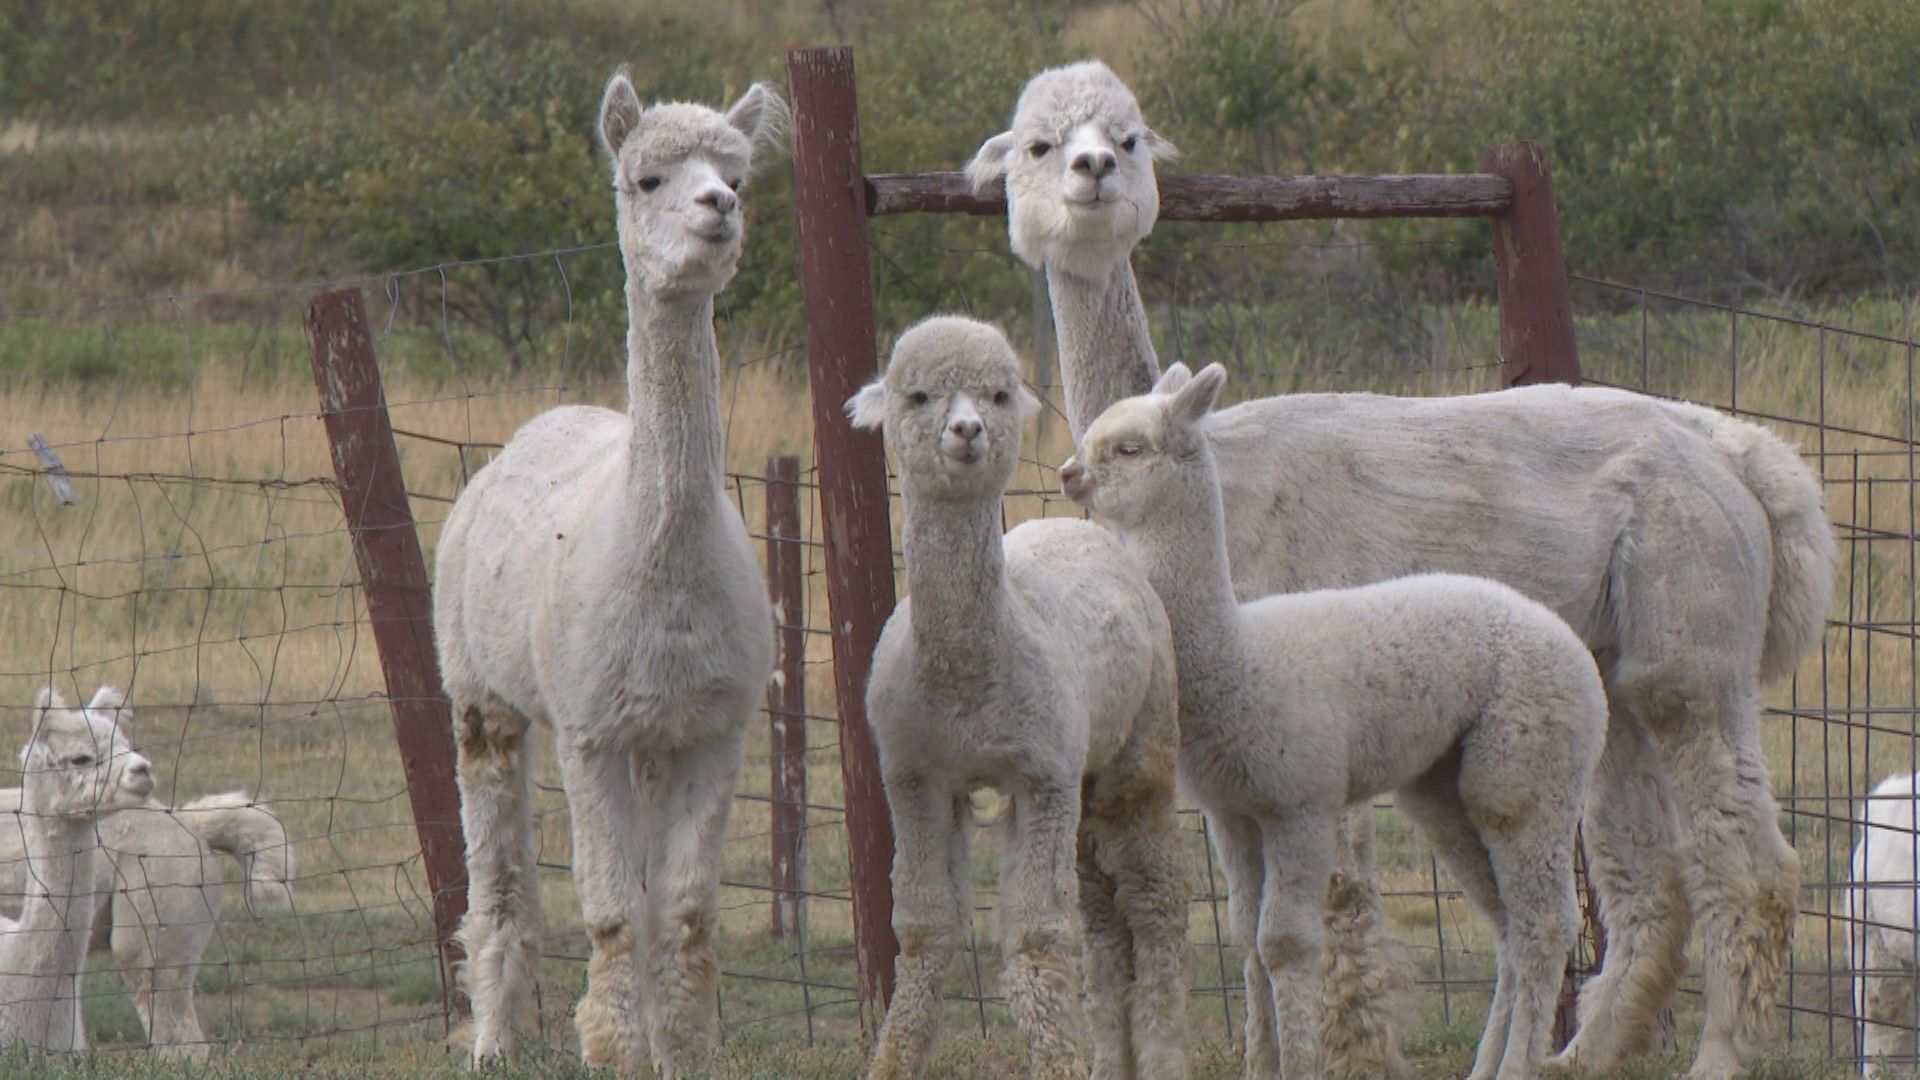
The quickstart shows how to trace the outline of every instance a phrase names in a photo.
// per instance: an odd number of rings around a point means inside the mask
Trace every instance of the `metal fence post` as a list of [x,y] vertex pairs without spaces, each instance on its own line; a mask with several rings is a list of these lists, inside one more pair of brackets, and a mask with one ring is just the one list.
[[765,484],[768,586],[775,617],[776,663],[768,692],[771,768],[771,823],[770,882],[773,893],[770,927],[775,938],[802,933],[801,910],[804,900],[804,843],[807,820],[804,579],[800,510],[799,459],[791,455],[768,458]]
[[1568,281],[1549,169],[1542,149],[1530,140],[1494,147],[1484,155],[1484,171],[1507,179],[1513,188],[1510,208],[1490,218],[1497,279],[1502,386],[1557,382],[1580,385],[1580,372],[1572,321]]
[[852,50],[847,46],[789,50],[787,64],[793,114],[794,201],[797,215],[818,471],[824,528],[856,948],[864,1030],[875,1032],[892,992],[897,943],[892,931],[890,873],[894,842],[873,739],[865,714],[865,691],[873,650],[895,600],[890,517],[884,453],[879,435],[853,429],[842,406],[878,370],[867,227],[867,197],[860,150]]
[[357,288],[343,288],[320,294],[309,304],[304,321],[324,424],[383,673],[433,905],[436,940],[444,964],[452,965],[463,956],[453,936],[467,907],[465,848],[455,774],[455,750],[449,706],[442,692],[433,634],[429,583],[404,484],[363,299]]

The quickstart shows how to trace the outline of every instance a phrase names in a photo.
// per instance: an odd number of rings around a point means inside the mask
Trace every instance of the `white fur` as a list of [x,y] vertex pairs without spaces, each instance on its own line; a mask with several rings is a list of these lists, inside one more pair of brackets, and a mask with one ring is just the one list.
[[79,985],[97,906],[93,869],[98,845],[97,828],[101,817],[145,802],[155,785],[149,761],[117,740],[112,714],[123,700],[113,688],[100,688],[90,709],[69,708],[53,688],[43,689],[35,706],[29,743],[21,751],[22,795],[20,805],[0,827],[20,837],[28,879],[23,909],[17,921],[0,917],[0,1048],[24,1043],[28,1048],[51,1053],[85,1050],[86,1043]]
[[1850,883],[1842,895],[1842,909],[1853,981],[1854,1013],[1860,1024],[1862,1070],[1909,1074],[1916,1068],[1916,1032],[1920,1025],[1920,919],[1920,877],[1916,873],[1916,815],[1919,774],[1895,774],[1874,787],[1863,809],[1864,828],[1853,852]]
[[999,329],[950,316],[923,321],[900,336],[884,377],[848,402],[857,424],[882,427],[901,474],[908,597],[893,611],[876,650],[867,703],[895,828],[893,925],[900,942],[896,990],[870,1073],[875,1078],[917,1077],[924,1071],[937,1025],[944,970],[970,928],[969,794],[986,786],[1010,795],[1001,878],[1000,935],[1008,957],[1002,985],[1030,1050],[1035,1077],[1080,1077],[1069,909],[1077,886],[1088,939],[1087,989],[1095,1022],[1095,1076],[1174,1078],[1185,1074],[1183,966],[1187,895],[1173,810],[1177,691],[1168,625],[1150,585],[1109,532],[1085,521],[1053,519],[1028,522],[1001,536],[1002,494],[1017,464],[1021,426],[1038,405],[1021,386],[1019,364]]
[[[1797,905],[1798,859],[1779,831],[1759,743],[1759,678],[1785,676],[1818,639],[1830,597],[1834,546],[1819,485],[1790,448],[1762,428],[1703,409],[1611,390],[1543,386],[1458,398],[1408,399],[1359,394],[1305,394],[1250,402],[1221,412],[1209,426],[1225,492],[1227,552],[1238,597],[1367,583],[1421,571],[1450,571],[1500,580],[1555,610],[1593,649],[1609,691],[1614,720],[1585,833],[1609,938],[1605,969],[1582,995],[1582,1026],[1568,1056],[1600,1069],[1652,1044],[1654,1018],[1682,970],[1690,914],[1701,923],[1705,945],[1707,1018],[1693,1076],[1718,1080],[1752,1059],[1768,1035]],[[1047,268],[1070,421],[1078,435],[1111,403],[1152,388],[1158,369],[1128,258],[1157,212],[1157,188],[1144,172],[1122,173],[1127,212],[1107,215],[1107,230],[1066,230],[1079,189],[1056,174],[997,153],[991,139],[981,155],[1009,162],[1009,224],[1015,250]],[[1084,122],[1082,103],[1099,101],[1110,125],[1135,126],[1140,113],[1126,87],[1102,67],[1079,65],[1038,74],[1022,94],[1012,133]],[[1352,1007],[1326,1019],[1338,1066],[1399,1065],[1397,1048],[1384,1036],[1383,1007]],[[1359,939],[1335,943],[1356,989],[1335,998],[1362,1003],[1380,950]]]
[[1228,877],[1234,931],[1248,947],[1248,1075],[1317,1076],[1320,1066],[1315,1007],[1324,936],[1323,915],[1342,812],[1389,790],[1427,836],[1493,930],[1497,968],[1495,995],[1471,1076],[1517,1080],[1533,1075],[1546,1054],[1560,974],[1576,928],[1571,845],[1607,725],[1605,693],[1585,644],[1551,611],[1497,582],[1457,575],[1418,575],[1355,588],[1277,595],[1241,604],[1229,578],[1220,487],[1204,424],[1226,373],[1213,364],[1175,392],[1122,400],[1089,427],[1082,454],[1060,470],[1066,492],[1120,530],[1167,608],[1179,667],[1182,788],[1203,808]]
[[469,910],[462,927],[478,1061],[507,1053],[530,1000],[538,949],[539,910],[529,788],[530,721],[553,727],[572,820],[575,876],[592,945],[587,992],[575,1015],[586,1063],[637,1073],[649,1057],[670,1078],[690,1067],[711,1033],[719,972],[712,945],[721,847],[746,735],[772,665],[771,611],[744,526],[724,490],[718,359],[712,323],[714,296],[734,274],[742,240],[735,187],[747,175],[753,146],[784,111],[773,92],[756,85],[725,116],[696,104],[662,104],[644,110],[623,73],[611,79],[601,107],[600,132],[612,166],[619,239],[628,277],[628,412],[585,407],[557,408],[529,422],[465,490],[449,516],[438,550],[434,618],[442,671],[455,716],[469,876]]

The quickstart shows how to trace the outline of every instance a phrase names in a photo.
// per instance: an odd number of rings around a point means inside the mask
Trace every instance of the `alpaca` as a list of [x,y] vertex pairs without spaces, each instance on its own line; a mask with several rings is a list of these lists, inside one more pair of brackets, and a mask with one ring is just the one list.
[[148,759],[116,745],[112,721],[82,709],[71,709],[51,686],[42,690],[33,712],[31,735],[21,754],[23,804],[10,816],[26,853],[31,884],[19,921],[0,918],[0,1049],[19,1043],[48,1053],[82,1051],[86,1045],[80,993],[80,979],[95,917],[92,867],[98,842],[96,829],[101,816],[142,804],[153,791],[154,779]]
[[934,1038],[945,968],[970,928],[969,794],[990,785],[1010,794],[998,924],[1008,954],[1003,984],[1038,1077],[1085,1077],[1070,1029],[1076,1026],[1069,909],[1075,864],[1088,953],[1087,989],[1095,1030],[1095,1077],[1184,1077],[1186,899],[1172,799],[1178,731],[1172,645],[1165,616],[1148,582],[1109,532],[1082,520],[1028,521],[1002,536],[1002,495],[1017,466],[1021,424],[1039,409],[1000,330],[968,319],[937,316],[901,334],[884,375],[848,403],[856,427],[881,428],[898,465],[904,506],[903,542],[910,596],[896,607],[878,642],[867,697],[895,834],[893,926],[900,942],[896,988],[870,1071],[874,1078],[921,1076]]
[[1920,876],[1916,876],[1916,799],[1920,794],[1920,774],[1895,774],[1874,787],[1864,806],[1861,839],[1853,853],[1850,886],[1841,894],[1853,985],[1855,1015],[1860,1023],[1860,1054],[1863,1074],[1881,1066],[1895,1072],[1911,1072],[1916,1066],[1916,1034],[1920,1032],[1920,934]]
[[773,140],[785,112],[777,94],[757,83],[724,115],[696,104],[668,103],[644,108],[623,71],[609,81],[599,110],[598,132],[611,166],[629,315],[627,412],[582,406],[555,408],[530,421],[459,496],[442,532],[433,596],[442,675],[455,718],[470,905],[459,934],[469,956],[463,974],[472,1002],[476,1062],[510,1053],[515,1020],[525,1021],[538,954],[539,909],[530,797],[531,721],[552,727],[573,828],[575,878],[591,943],[587,989],[574,1018],[586,1064],[637,1073],[649,1057],[666,1077],[682,1075],[713,1029],[719,971],[713,948],[720,854],[748,726],[773,667],[772,614],[744,525],[725,493],[713,298],[733,276],[743,243],[738,195],[757,145]]
[[[1406,399],[1363,394],[1298,394],[1226,408],[1207,426],[1225,491],[1227,549],[1236,596],[1245,600],[1282,592],[1366,584],[1425,570],[1494,578],[1553,608],[1592,649],[1610,694],[1609,738],[1584,831],[1609,943],[1604,968],[1581,993],[1580,1026],[1565,1059],[1600,1070],[1651,1046],[1657,1013],[1681,975],[1690,923],[1698,920],[1705,945],[1706,1022],[1691,1075],[1702,1080],[1730,1077],[1767,1040],[1797,910],[1798,858],[1779,831],[1759,740],[1760,680],[1787,677],[1820,637],[1836,551],[1817,481],[1788,446],[1761,428],[1699,407],[1619,391],[1539,386],[1449,399]],[[1129,258],[1159,212],[1152,161],[1169,147],[1146,127],[1130,90],[1101,64],[1085,63],[1040,73],[1021,94],[1011,130],[987,140],[967,170],[978,188],[1005,176],[1013,250],[1046,273],[1054,307],[1069,419],[1077,436],[1116,399],[1149,390],[1158,370]],[[1338,1069],[1403,1070],[1377,986],[1378,950],[1355,938],[1333,943],[1344,985],[1328,999],[1367,1004],[1323,1015],[1323,1034]],[[1377,887],[1347,890],[1378,909]],[[1377,917],[1338,920],[1341,926],[1379,925]]]
[[1497,970],[1494,997],[1471,1077],[1516,1080],[1533,1075],[1547,1054],[1560,974],[1577,927],[1571,865],[1574,833],[1605,738],[1608,706],[1595,663],[1581,640],[1552,611],[1497,582],[1459,575],[1424,574],[1358,587],[1236,600],[1228,570],[1222,491],[1204,427],[1226,374],[1214,364],[1190,378],[1177,366],[1151,395],[1118,402],[1085,431],[1081,454],[1059,470],[1065,493],[1119,530],[1166,607],[1177,659],[1181,724],[1179,784],[1205,813],[1228,878],[1232,929],[1246,946],[1248,1075],[1316,1076],[1320,1068],[1314,994],[1324,941],[1322,915],[1343,810],[1389,791],[1426,835],[1493,930]]
[[[215,854],[231,856],[241,867],[248,910],[291,906],[294,856],[283,827],[269,807],[255,803],[244,791],[203,797],[175,810],[155,799],[100,820],[98,852],[91,861],[96,906],[90,951],[110,951],[133,998],[149,1043],[163,1055],[205,1060],[209,1050],[193,1004],[194,984],[203,954],[219,920],[224,878]],[[0,833],[0,906],[16,911],[28,893],[30,868],[16,834]],[[132,753],[131,714],[118,691],[103,687],[85,711],[111,726],[115,754]],[[22,789],[0,789],[0,812],[18,812],[22,801]]]

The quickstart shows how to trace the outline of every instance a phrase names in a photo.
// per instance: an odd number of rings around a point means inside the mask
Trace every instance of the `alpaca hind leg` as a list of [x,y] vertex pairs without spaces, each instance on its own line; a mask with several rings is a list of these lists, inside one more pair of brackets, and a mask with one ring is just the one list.
[[559,760],[571,818],[573,841],[573,871],[590,945],[586,992],[576,1007],[575,1020],[583,1060],[590,1067],[608,1067],[623,1075],[637,1074],[644,1069],[645,1040],[637,1019],[642,1001],[638,967],[640,941],[635,902],[643,887],[632,831],[641,816],[626,755],[620,747],[561,738]]
[[913,1080],[924,1074],[940,1024],[946,971],[971,921],[963,891],[955,882],[952,852],[957,839],[964,850],[966,803],[916,777],[889,777],[885,785],[894,826],[895,850],[892,872],[892,926],[901,949],[895,961],[895,990],[878,1038],[869,1074],[870,1080]]
[[719,968],[713,941],[722,848],[743,751],[744,730],[731,737],[685,748],[662,758],[636,759],[636,770],[645,769],[650,845],[646,860],[647,914],[650,998],[647,1003],[647,1021],[655,1064],[665,1080],[672,1080],[695,1066],[708,1047],[716,1020]]
[[1265,859],[1257,826],[1251,819],[1225,814],[1209,814],[1207,819],[1212,841],[1227,880],[1230,932],[1244,950],[1243,984],[1246,1012],[1244,1042],[1246,1080],[1280,1075],[1279,1036],[1275,1026],[1271,985],[1257,948],[1261,907],[1265,880]]
[[1374,820],[1371,805],[1350,806],[1341,816],[1334,871],[1331,877],[1324,915],[1327,943],[1321,971],[1318,1007],[1320,1041],[1329,1074],[1397,1078],[1411,1073],[1400,1049],[1403,995],[1411,988],[1411,973],[1395,941],[1387,934],[1384,910],[1373,863]]
[[537,963],[541,915],[535,862],[531,796],[532,746],[527,718],[488,694],[478,701],[455,700],[458,772],[463,828],[467,839],[468,909],[457,933],[467,958],[460,975],[473,1009],[473,1058],[478,1063],[512,1053],[515,1023],[527,1021]]
[[1610,1070],[1626,1057],[1655,1049],[1659,1010],[1669,1001],[1683,972],[1691,919],[1678,859],[1677,825],[1666,767],[1639,721],[1615,704],[1583,828],[1591,884],[1598,894],[1607,947],[1601,971],[1580,990],[1576,1035],[1551,1064]]
[[1116,901],[1117,882],[1098,864],[1093,833],[1083,824],[1078,840],[1077,860],[1081,917],[1085,939],[1085,984],[1093,1046],[1092,1077],[1096,1080],[1135,1080],[1137,1075],[1133,1058],[1131,1025],[1127,1004],[1134,981],[1132,935]]
[[1075,979],[1070,911],[1076,886],[1074,872],[1080,801],[1077,785],[1039,784],[1013,793],[1006,849],[1001,873],[1000,934],[1006,958],[1001,982],[1016,1024],[1031,1048],[1032,1075],[1038,1080],[1063,1080],[1085,1076],[1078,1048],[1078,993]]
[[1288,1080],[1317,1077],[1321,1068],[1316,1017],[1317,980],[1325,944],[1323,909],[1334,860],[1336,820],[1305,815],[1299,820],[1261,822],[1262,847],[1265,858],[1265,883],[1260,910],[1257,951],[1269,979],[1283,1075]]
[[1189,890],[1183,869],[1177,825],[1169,799],[1143,801],[1133,817],[1101,835],[1097,856],[1116,883],[1115,902],[1127,924],[1132,953],[1132,981],[1127,991],[1132,1061],[1139,1077],[1176,1079],[1186,1075],[1185,1031],[1186,1015],[1185,964]]

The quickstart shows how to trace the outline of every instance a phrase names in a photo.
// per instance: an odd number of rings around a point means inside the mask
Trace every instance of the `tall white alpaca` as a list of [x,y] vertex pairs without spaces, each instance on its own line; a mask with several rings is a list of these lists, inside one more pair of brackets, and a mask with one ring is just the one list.
[[721,847],[750,719],[772,669],[772,615],[744,526],[725,493],[713,297],[733,277],[743,238],[738,196],[756,146],[777,131],[785,110],[773,91],[756,84],[724,115],[698,105],[673,103],[644,108],[622,72],[611,79],[600,107],[599,132],[611,164],[629,315],[627,413],[589,407],[556,408],[529,422],[465,490],[450,515],[438,549],[435,622],[443,676],[454,710],[469,874],[469,911],[462,927],[478,1060],[505,1054],[530,996],[538,956],[539,908],[529,795],[530,721],[552,726],[572,821],[575,877],[591,942],[587,989],[575,1019],[586,1063],[639,1072],[648,1056],[667,1077],[682,1074],[711,1031],[719,975],[712,942]]
[[1864,807],[1862,837],[1853,852],[1849,887],[1842,894],[1856,1018],[1859,1022],[1863,1073],[1883,1063],[1890,1072],[1910,1073],[1918,1066],[1916,1033],[1920,1028],[1920,880],[1916,824],[1920,817],[1920,774],[1895,774],[1874,787]]
[[[1580,1031],[1566,1053],[1581,1065],[1602,1069],[1651,1044],[1655,1015],[1681,973],[1690,920],[1699,920],[1705,947],[1706,1018],[1693,1076],[1726,1078],[1767,1039],[1797,909],[1798,859],[1779,831],[1759,739],[1759,679],[1786,677],[1818,639],[1830,597],[1834,546],[1818,484],[1789,447],[1762,429],[1704,409],[1611,390],[1545,386],[1458,398],[1407,399],[1361,394],[1305,394],[1254,401],[1223,411],[1208,427],[1225,491],[1227,549],[1236,596],[1247,599],[1303,589],[1347,586],[1439,569],[1502,581],[1558,612],[1592,649],[1609,692],[1613,720],[1585,834],[1609,942],[1604,971],[1582,992]],[[1048,273],[1070,418],[1077,434],[1119,397],[1148,391],[1158,371],[1129,255],[1158,217],[1152,157],[1164,152],[1125,85],[1098,62],[1041,72],[1022,92],[1011,130],[988,140],[968,169],[978,187],[1006,176],[1013,250]],[[1346,941],[1325,1036],[1338,1068],[1400,1067],[1383,1006],[1368,1000],[1376,952]]]
[[1151,586],[1109,532],[1085,521],[1054,519],[1027,522],[1002,536],[1002,495],[1017,465],[1021,425],[1039,406],[1022,385],[1018,361],[997,327],[944,316],[925,320],[900,336],[885,374],[848,403],[856,426],[881,427],[901,471],[908,597],[893,612],[877,646],[867,698],[895,831],[893,926],[900,943],[896,990],[870,1071],[874,1079],[922,1075],[937,1026],[945,967],[971,927],[968,794],[981,787],[1001,787],[1011,798],[1001,875],[1000,930],[1007,957],[1003,986],[1039,1077],[1085,1077],[1075,1045],[1070,914],[1076,860],[1089,959],[1087,986],[1095,1028],[1095,1076],[1169,1078],[1185,1076],[1183,971],[1187,897],[1173,808],[1173,781],[1178,738],[1173,650],[1166,619]]
[[1226,375],[1214,364],[1191,378],[1177,365],[1160,383],[1163,392],[1118,402],[1084,433],[1083,452],[1060,469],[1064,490],[1121,530],[1167,609],[1180,673],[1180,786],[1204,809],[1228,877],[1232,928],[1247,947],[1247,1075],[1302,1080],[1319,1072],[1315,993],[1323,943],[1322,912],[1342,811],[1388,791],[1426,834],[1493,930],[1498,977],[1472,1075],[1477,1080],[1531,1077],[1547,1053],[1558,982],[1576,926],[1571,854],[1574,834],[1607,730],[1605,693],[1587,648],[1554,613],[1498,582],[1456,575],[1419,575],[1366,586],[1237,601],[1229,578],[1220,483],[1203,426]]
[[68,706],[51,686],[41,692],[33,714],[31,735],[21,754],[23,800],[10,825],[22,837],[32,883],[19,921],[0,918],[0,1049],[20,1043],[45,1052],[79,1051],[86,1047],[79,980],[95,919],[94,866],[98,842],[96,830],[100,816],[143,803],[155,784],[148,760],[139,754],[116,749],[112,721]]

